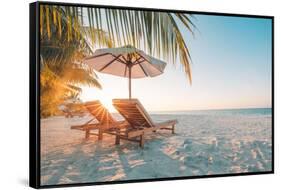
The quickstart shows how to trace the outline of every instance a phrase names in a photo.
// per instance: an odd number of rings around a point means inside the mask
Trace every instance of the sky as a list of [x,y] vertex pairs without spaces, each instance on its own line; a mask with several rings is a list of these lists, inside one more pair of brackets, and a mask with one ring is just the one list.
[[[183,32],[183,36],[190,51],[192,59],[192,85],[190,85],[179,62],[175,65],[168,63],[163,74],[159,76],[152,78],[132,79],[132,98],[138,98],[148,111],[172,111],[195,110],[236,108],[260,108],[271,107],[271,50],[272,46],[271,41],[271,19],[237,17],[221,16],[200,15],[194,14],[195,18],[194,22],[198,29],[195,33],[194,37],[181,26],[180,27]],[[88,101],[96,99],[100,99],[110,111],[115,111],[110,101],[115,98],[128,98],[128,79],[101,73],[97,73],[99,80],[103,87],[102,91],[94,88],[83,87],[83,91],[80,98],[84,101]]]

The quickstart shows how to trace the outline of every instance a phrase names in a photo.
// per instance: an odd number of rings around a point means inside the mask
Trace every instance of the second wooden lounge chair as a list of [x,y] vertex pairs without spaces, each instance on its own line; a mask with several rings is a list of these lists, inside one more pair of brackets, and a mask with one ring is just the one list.
[[[116,129],[120,129],[129,125],[126,121],[116,121],[108,111],[101,103],[100,101],[96,100],[94,101],[86,102],[84,105],[85,107],[93,117],[92,119],[81,125],[70,126],[72,130],[73,129],[85,131],[85,138],[89,138],[90,135],[97,135],[99,140],[102,140],[103,136],[103,133],[111,133],[109,132]],[[97,133],[91,133],[91,130],[96,130],[99,132]]]
[[117,129],[116,132],[116,140],[115,144],[120,144],[120,139],[121,139],[138,142],[143,149],[144,145],[144,137],[146,133],[151,132],[156,132],[156,130],[161,129],[171,130],[174,135],[175,129],[175,125],[177,122],[177,120],[171,120],[159,123],[154,123],[140,102],[136,99],[114,99],[113,101],[113,105],[116,109],[126,120],[130,125],[130,126],[122,130]]

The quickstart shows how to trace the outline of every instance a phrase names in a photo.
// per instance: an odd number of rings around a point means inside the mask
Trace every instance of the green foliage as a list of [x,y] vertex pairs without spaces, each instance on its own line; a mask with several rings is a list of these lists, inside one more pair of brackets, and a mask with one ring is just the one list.
[[92,39],[89,36],[90,30],[94,33],[99,33],[104,39],[104,41],[100,43],[105,46],[111,46],[111,42],[105,32],[94,30],[87,27],[82,27],[80,22],[69,21],[69,18],[75,17],[73,14],[71,17],[70,13],[66,13],[67,9],[65,9],[52,6],[41,6],[41,11],[40,18],[46,29],[40,28],[41,36],[40,47],[41,69],[40,73],[41,107],[41,116],[44,117],[60,114],[60,110],[58,109],[59,105],[64,104],[67,99],[78,98],[81,88],[78,86],[85,85],[93,87],[101,88],[94,71],[82,63],[82,60],[92,52],[92,43],[95,43],[97,39]]
[[[45,17],[48,14],[40,15],[41,24],[40,28],[41,34],[47,35],[51,38],[48,34],[49,29],[52,24],[59,31],[66,27],[65,32],[66,36],[61,36],[69,41],[79,39],[79,37],[87,35],[91,42],[91,46],[102,46],[106,44],[105,36],[107,36],[108,42],[111,43],[109,47],[118,47],[127,45],[131,45],[143,50],[147,53],[151,55],[175,64],[178,60],[183,67],[186,75],[191,83],[191,67],[190,69],[191,57],[182,33],[193,35],[193,30],[197,28],[193,23],[191,14],[159,12],[115,9],[91,8],[60,6],[49,6],[50,12],[54,12],[49,14],[51,18]],[[67,16],[60,21],[56,15],[60,12]],[[47,6],[41,6],[42,12],[48,13]],[[58,26],[58,22],[66,22],[66,26]],[[103,31],[107,31],[108,35],[105,35]]]
[[181,30],[179,26],[183,26],[182,28],[192,34],[195,27],[191,20],[192,15],[177,13],[156,12],[113,9],[89,8],[62,6],[56,6],[40,5],[40,38],[41,42],[40,46],[41,66],[41,111],[42,117],[53,115],[59,113],[58,106],[71,97],[78,97],[80,92],[79,85],[86,85],[101,88],[94,71],[81,63],[84,58],[93,53],[94,48],[107,47],[117,47],[127,45],[132,45],[142,50],[151,55],[175,64],[178,59],[185,70],[184,71],[191,84],[192,79],[190,66],[191,58]]

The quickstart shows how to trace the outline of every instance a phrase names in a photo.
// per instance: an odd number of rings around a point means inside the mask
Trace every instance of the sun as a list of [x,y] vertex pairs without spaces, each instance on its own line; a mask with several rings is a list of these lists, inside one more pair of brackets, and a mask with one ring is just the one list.
[[104,92],[100,90],[93,90],[93,88],[84,87],[82,90],[81,98],[83,102],[98,100],[102,103],[104,107],[108,109],[109,112],[117,112],[112,104],[112,99],[114,99],[114,97],[109,94]]
[[99,99],[101,103],[102,103],[105,108],[108,108],[106,109],[110,112],[116,112],[116,111],[113,105],[112,104],[112,99],[110,98],[104,97],[102,97]]

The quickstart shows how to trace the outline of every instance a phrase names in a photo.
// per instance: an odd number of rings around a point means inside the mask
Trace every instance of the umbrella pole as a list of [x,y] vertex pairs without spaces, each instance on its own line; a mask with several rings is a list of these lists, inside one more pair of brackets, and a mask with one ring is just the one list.
[[129,99],[131,99],[131,66],[129,66]]

